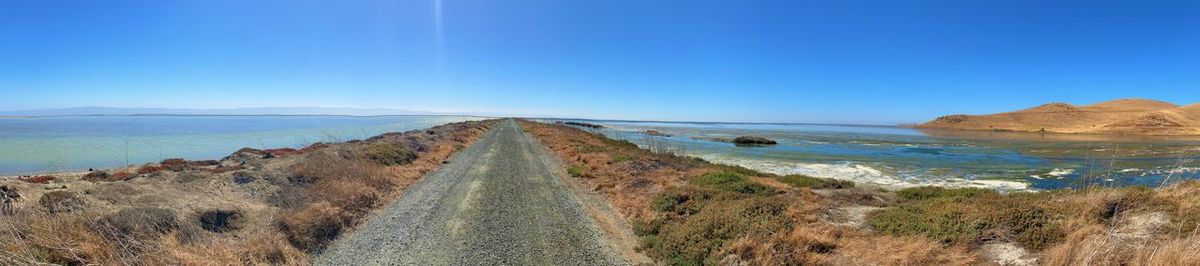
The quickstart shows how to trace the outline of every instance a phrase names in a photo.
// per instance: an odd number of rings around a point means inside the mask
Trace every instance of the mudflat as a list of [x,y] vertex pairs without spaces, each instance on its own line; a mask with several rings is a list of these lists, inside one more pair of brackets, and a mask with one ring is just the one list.
[[559,175],[561,167],[556,159],[522,130],[514,120],[507,120],[487,133],[482,139],[453,157],[448,164],[405,191],[403,196],[359,228],[314,257],[312,262],[317,265],[614,265],[629,264],[615,250],[595,221],[591,220],[579,198],[574,195]]

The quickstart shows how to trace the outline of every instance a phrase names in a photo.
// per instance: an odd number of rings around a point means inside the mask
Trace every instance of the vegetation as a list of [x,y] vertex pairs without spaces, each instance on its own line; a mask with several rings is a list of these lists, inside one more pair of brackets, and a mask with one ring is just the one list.
[[735,173],[721,172],[715,172],[706,174],[696,178],[691,179],[689,182],[690,185],[710,187],[715,189],[746,194],[770,194],[775,192],[772,188],[757,183],[751,182],[746,178],[741,175]]
[[[6,201],[0,219],[0,265],[38,265],[42,264],[79,265],[306,265],[310,252],[318,251],[359,222],[370,212],[430,171],[464,145],[479,137],[490,121],[457,123],[433,128],[438,134],[390,134],[367,141],[316,145],[293,151],[244,149],[219,161],[193,161],[170,159],[125,171],[94,171],[88,176],[55,178],[53,187],[14,179],[0,183],[0,195]],[[215,189],[221,189],[222,197],[208,197]],[[403,147],[422,147],[421,153]],[[368,160],[367,154],[381,155]],[[276,151],[279,157],[265,156]],[[253,186],[238,183],[254,182]]]
[[620,154],[615,156],[614,156],[611,161],[613,163],[620,163],[634,160],[636,157],[629,155],[624,154]]
[[948,188],[929,186],[924,186],[920,187],[917,187],[902,189],[895,193],[901,198],[911,200],[919,200],[935,198],[951,198],[955,199],[962,198],[969,198],[984,195],[993,195],[997,194],[995,191],[981,188]]
[[773,145],[778,143],[776,141],[761,137],[753,136],[741,136],[734,139],[733,143],[737,144],[746,145]]
[[384,165],[396,165],[407,164],[415,160],[418,156],[416,152],[410,149],[401,143],[384,142],[372,144],[364,150],[364,155],[367,160]]
[[933,198],[888,209],[874,216],[870,221],[870,225],[880,232],[895,235],[923,235],[937,241],[948,244],[959,244],[976,245],[992,239],[1011,239],[1030,250],[1040,250],[1062,239],[1065,235],[1056,217],[1062,217],[1062,213],[1055,213],[1034,198],[1021,196],[1005,197],[990,197],[961,200],[953,198]]
[[586,173],[583,167],[576,165],[571,165],[567,170],[568,174],[572,176],[573,177],[584,177]]
[[803,187],[815,189],[835,189],[854,188],[854,182],[833,179],[812,177],[801,175],[790,175],[777,178],[779,181],[794,187]]
[[[777,176],[737,166],[716,164],[668,153],[641,149],[622,141],[568,127],[524,122],[524,126],[570,165],[587,167],[592,177],[580,180],[602,193],[629,218],[635,232],[641,239],[640,250],[659,262],[671,265],[966,265],[997,263],[985,249],[990,244],[1014,244],[1044,265],[1193,265],[1200,262],[1200,255],[1193,251],[1200,241],[1200,181],[1191,181],[1155,190],[1142,187],[1118,188],[1092,188],[1076,190],[1002,194],[982,188],[915,187],[891,192],[874,188],[856,187],[850,182],[800,176]],[[797,188],[840,188],[826,192]],[[857,209],[869,210],[856,217],[847,214]]]
[[[758,194],[750,194],[700,186],[688,186],[669,190],[654,199],[651,205],[654,210],[660,212],[664,215],[656,220],[636,224],[637,233],[643,237],[643,248],[649,250],[652,254],[674,265],[686,265],[717,264],[721,258],[719,251],[731,244],[733,240],[749,236],[765,236],[772,232],[790,229],[793,223],[786,215],[787,204],[774,197]],[[737,179],[741,177],[729,174],[716,173],[707,175],[706,181]]]

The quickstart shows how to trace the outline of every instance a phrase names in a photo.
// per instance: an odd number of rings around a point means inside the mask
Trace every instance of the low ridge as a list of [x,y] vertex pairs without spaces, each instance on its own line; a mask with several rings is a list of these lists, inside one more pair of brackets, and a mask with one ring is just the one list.
[[1171,103],[1156,100],[1131,98],[1108,101],[1086,106],[1079,106],[1066,103],[1050,103],[1017,111],[985,115],[966,115],[962,114],[943,116],[923,124],[919,124],[916,128],[939,129],[983,130],[1033,132],[1122,134],[1149,135],[1200,135],[1200,104],[1194,104],[1182,107]]

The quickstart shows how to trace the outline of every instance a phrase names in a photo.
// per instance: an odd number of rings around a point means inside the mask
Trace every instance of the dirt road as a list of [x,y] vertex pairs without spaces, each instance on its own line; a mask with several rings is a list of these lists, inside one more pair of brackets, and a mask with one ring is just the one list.
[[597,225],[589,216],[580,200],[564,182],[558,162],[512,120],[501,123],[474,144],[453,157],[450,163],[407,190],[403,196],[354,232],[346,236],[312,259],[315,265],[618,265],[629,264],[620,257]]

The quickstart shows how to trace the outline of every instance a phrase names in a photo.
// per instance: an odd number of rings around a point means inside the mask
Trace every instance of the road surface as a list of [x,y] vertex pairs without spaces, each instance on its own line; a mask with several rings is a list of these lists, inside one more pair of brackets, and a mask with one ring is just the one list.
[[581,202],[564,182],[559,162],[510,119],[501,122],[472,145],[452,157],[451,163],[428,175],[419,183],[407,189],[399,199],[354,231],[312,258],[316,265],[627,265],[595,222],[590,218]]

